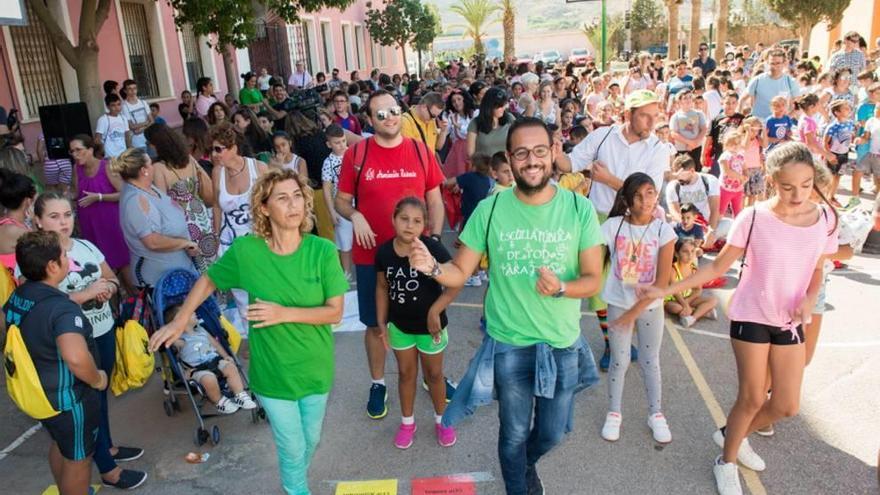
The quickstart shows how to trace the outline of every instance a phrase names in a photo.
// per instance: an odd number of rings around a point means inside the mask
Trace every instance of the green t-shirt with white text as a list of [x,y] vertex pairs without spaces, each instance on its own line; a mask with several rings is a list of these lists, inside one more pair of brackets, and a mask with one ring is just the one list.
[[[207,275],[221,291],[238,287],[248,293],[249,303],[254,303],[258,299],[288,307],[310,308],[323,306],[328,299],[345,294],[349,287],[338,259],[335,245],[330,241],[307,233],[295,253],[281,256],[271,251],[263,238],[252,235],[237,238],[223,256],[207,270]],[[272,398],[287,400],[297,400],[310,395],[328,393],[332,385],[334,368],[333,338],[331,324],[317,325],[298,323],[285,323],[263,328],[255,328],[249,323],[250,360],[249,375],[251,388],[258,394]]]
[[461,241],[471,249],[488,254],[490,281],[485,307],[488,334],[500,342],[520,346],[527,346],[543,342],[555,348],[570,347],[580,335],[581,299],[557,298],[540,295],[535,288],[538,277],[537,270],[543,266],[550,268],[564,282],[580,277],[579,252],[603,243],[602,236],[595,209],[588,199],[557,187],[553,199],[542,205],[528,205],[517,199],[514,189],[506,190],[484,200],[477,206],[460,237]]

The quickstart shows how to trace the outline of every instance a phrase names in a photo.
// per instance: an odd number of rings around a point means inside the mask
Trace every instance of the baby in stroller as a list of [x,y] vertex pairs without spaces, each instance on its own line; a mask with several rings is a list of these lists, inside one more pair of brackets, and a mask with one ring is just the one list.
[[[188,323],[186,330],[174,344],[180,361],[191,373],[191,379],[199,383],[208,399],[214,403],[218,412],[222,414],[232,414],[241,408],[247,410],[255,409],[257,405],[244,389],[244,384],[233,359],[207,330],[200,326],[194,314]],[[177,314],[181,304],[168,306],[164,312],[164,321],[171,321]],[[219,381],[220,376],[225,379],[230,391],[234,394],[232,398],[227,397],[222,393]]]

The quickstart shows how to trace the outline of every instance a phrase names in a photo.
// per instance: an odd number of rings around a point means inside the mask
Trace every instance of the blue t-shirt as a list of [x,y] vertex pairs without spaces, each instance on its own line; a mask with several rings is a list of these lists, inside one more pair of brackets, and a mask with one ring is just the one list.
[[159,116],[155,118],[154,123],[159,124],[167,125],[167,123],[165,119],[163,117]]
[[704,240],[704,231],[702,226],[698,224],[694,224],[690,230],[685,230],[681,223],[676,223],[674,226],[675,233],[679,239],[686,238],[690,238],[700,240]]
[[752,114],[763,121],[772,116],[772,112],[770,108],[770,102],[772,98],[778,95],[782,95],[790,99],[801,95],[801,90],[796,80],[789,75],[785,74],[777,79],[773,79],[768,73],[764,73],[750,80],[746,90],[747,94],[753,96],[754,100],[752,104]]
[[850,120],[842,122],[835,120],[826,128],[824,138],[831,138],[830,147],[830,151],[836,154],[844,154],[848,153],[854,134],[855,127],[854,122]]
[[676,76],[671,79],[668,85],[667,91],[669,95],[674,95],[681,91],[685,89],[693,89],[693,76],[689,74],[684,75],[686,76],[680,78]]
[[[857,135],[858,137],[865,133],[863,127],[867,120],[873,117],[876,104],[866,102],[859,106],[856,112],[856,121],[860,124]],[[870,148],[870,143],[864,143],[856,146],[857,159],[859,160],[869,152]]]
[[[771,117],[766,121],[766,126],[768,137],[783,140],[787,140],[791,138],[793,130],[796,127],[797,123],[794,119],[787,115],[783,115],[781,118]],[[771,143],[766,150],[769,151],[780,143]]]
[[490,177],[474,172],[468,172],[457,177],[457,183],[462,191],[462,209],[463,221],[462,226],[464,226],[480,201],[486,198],[493,185],[493,181]]

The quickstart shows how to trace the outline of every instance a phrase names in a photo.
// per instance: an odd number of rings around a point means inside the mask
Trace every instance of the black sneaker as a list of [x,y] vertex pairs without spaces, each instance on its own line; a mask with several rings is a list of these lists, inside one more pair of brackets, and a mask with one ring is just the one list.
[[123,469],[116,483],[110,483],[109,481],[102,479],[102,483],[104,486],[127,490],[132,490],[142,485],[147,480],[147,473],[138,471]]
[[367,407],[368,416],[373,419],[380,419],[385,417],[388,411],[386,403],[387,399],[387,390],[386,386],[374,382],[371,387]]
[[[451,402],[452,399],[456,390],[457,384],[449,379],[448,377],[444,377],[445,385],[445,402],[447,403]],[[430,392],[427,382],[423,378],[422,385],[424,390]]]
[[117,453],[113,457],[114,461],[119,462],[126,462],[138,459],[143,456],[144,450],[140,448],[134,447],[117,447],[118,449]]
[[535,465],[527,466],[526,473],[527,495],[544,495],[544,487],[542,482],[537,473]]

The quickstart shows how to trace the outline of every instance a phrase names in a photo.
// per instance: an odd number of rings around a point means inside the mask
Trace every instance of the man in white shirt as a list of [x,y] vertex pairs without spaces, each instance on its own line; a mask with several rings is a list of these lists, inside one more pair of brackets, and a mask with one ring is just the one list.
[[732,224],[731,219],[722,218],[719,210],[720,198],[720,182],[716,177],[710,174],[697,172],[695,163],[689,155],[680,155],[675,159],[673,166],[675,178],[666,185],[665,196],[669,214],[675,222],[681,222],[681,205],[686,204],[692,204],[699,210],[700,216],[697,222],[706,228],[705,246],[712,246],[716,240],[725,238]]
[[601,218],[610,212],[617,191],[628,176],[636,172],[644,172],[653,179],[658,188],[662,185],[664,172],[668,167],[668,151],[653,131],[659,112],[659,99],[651,90],[637,90],[628,95],[625,101],[625,123],[600,129],[592,133],[573,149],[570,156],[572,170],[576,172],[589,170],[593,181],[590,198]]
[[288,78],[288,88],[290,91],[308,89],[313,86],[312,77],[305,69],[303,61],[296,61],[294,73]]
[[129,79],[123,82],[123,90],[125,94],[125,98],[122,103],[122,114],[127,120],[129,124],[129,128],[132,134],[130,143],[132,147],[139,148],[146,150],[147,146],[146,138],[143,133],[146,128],[153,124],[153,120],[148,103],[139,99],[137,93],[138,89],[137,84],[134,80]]

